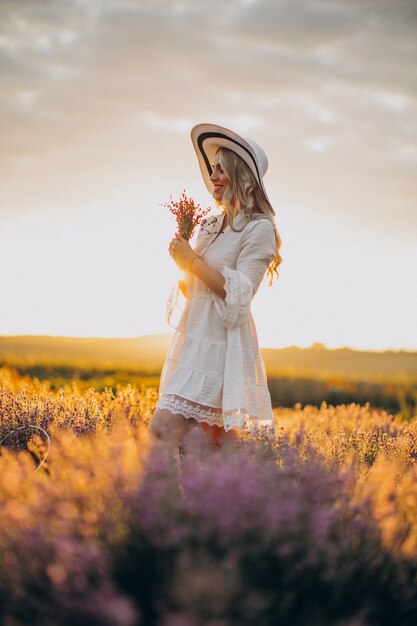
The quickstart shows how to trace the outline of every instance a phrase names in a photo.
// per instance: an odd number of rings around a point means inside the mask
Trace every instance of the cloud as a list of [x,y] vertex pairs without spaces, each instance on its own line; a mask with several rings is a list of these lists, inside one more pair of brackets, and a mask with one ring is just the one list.
[[[292,166],[297,168],[298,180],[312,176],[339,179],[341,171],[363,190],[362,201],[367,203],[374,192],[387,196],[386,209],[375,201],[375,211],[390,223],[395,195],[401,191],[401,206],[397,207],[417,229],[417,218],[411,218],[409,208],[417,192],[410,165],[415,164],[417,98],[415,84],[417,6],[413,0],[239,0],[186,1],[158,0],[22,0],[11,9],[1,5],[0,64],[4,93],[0,114],[7,122],[1,132],[5,149],[1,155],[3,207],[16,195],[16,180],[26,180],[30,190],[39,189],[39,198],[46,198],[48,178],[55,177],[55,169],[68,167],[75,187],[88,173],[88,168],[77,174],[76,161],[98,167],[119,167],[131,145],[149,133],[159,133],[162,144],[167,134],[187,135],[191,126],[200,121],[213,121],[254,136],[267,150],[271,163],[282,163],[282,154],[292,156],[282,167],[290,182]],[[355,198],[357,219],[364,213],[360,198]],[[342,183],[332,193],[343,193]],[[22,206],[30,200],[20,195]],[[317,166],[310,161],[317,156]]]
[[304,142],[305,147],[309,150],[316,153],[320,153],[328,151],[332,146],[334,142],[331,138],[327,137],[315,137],[310,139],[306,139]]
[[180,133],[180,134],[188,132],[192,124],[191,120],[184,118],[172,119],[174,118],[163,118],[149,111],[140,115],[140,122],[149,128],[175,134]]

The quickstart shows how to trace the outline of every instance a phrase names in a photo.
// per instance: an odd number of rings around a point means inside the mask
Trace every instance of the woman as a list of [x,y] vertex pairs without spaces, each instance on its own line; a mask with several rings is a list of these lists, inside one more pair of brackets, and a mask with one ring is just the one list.
[[266,155],[257,144],[225,128],[211,124],[199,124],[192,129],[191,136],[205,184],[223,213],[202,221],[194,249],[177,233],[169,245],[170,255],[179,267],[185,271],[184,285],[187,302],[169,349],[161,376],[159,400],[149,430],[173,450],[177,450],[185,433],[198,423],[217,440],[222,436],[248,429],[252,432],[261,426],[273,426],[273,415],[263,362],[259,351],[256,332],[249,305],[267,270],[271,281],[281,261],[280,252],[281,241],[273,220],[274,212],[268,199],[262,178],[268,166]]

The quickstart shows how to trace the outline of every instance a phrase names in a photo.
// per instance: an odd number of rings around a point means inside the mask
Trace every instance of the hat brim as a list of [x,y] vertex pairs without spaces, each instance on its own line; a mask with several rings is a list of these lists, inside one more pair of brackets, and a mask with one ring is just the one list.
[[205,185],[212,196],[214,187],[210,179],[212,172],[212,165],[217,150],[221,147],[228,148],[240,156],[247,164],[251,170],[268,203],[271,204],[268,197],[262,178],[260,171],[256,153],[251,145],[241,136],[226,128],[213,124],[198,124],[191,129],[191,137]]

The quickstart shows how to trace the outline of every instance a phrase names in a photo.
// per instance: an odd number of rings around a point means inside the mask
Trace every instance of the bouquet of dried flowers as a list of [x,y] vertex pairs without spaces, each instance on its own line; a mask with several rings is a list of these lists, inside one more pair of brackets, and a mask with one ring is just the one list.
[[197,226],[208,213],[211,207],[204,209],[191,198],[187,197],[184,188],[178,201],[174,201],[171,194],[170,196],[170,200],[161,204],[161,206],[168,208],[170,212],[175,218],[179,234],[188,241],[192,236]]

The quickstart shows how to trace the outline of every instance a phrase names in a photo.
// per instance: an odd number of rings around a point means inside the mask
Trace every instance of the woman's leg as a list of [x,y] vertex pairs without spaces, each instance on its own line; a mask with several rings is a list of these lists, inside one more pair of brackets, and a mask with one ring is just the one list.
[[195,427],[196,423],[193,419],[186,418],[180,414],[174,414],[167,409],[156,409],[156,410],[149,424],[148,429],[158,440],[166,442],[168,445],[179,446],[181,441],[184,436],[191,428]]
[[204,423],[199,424],[205,432],[211,446],[215,449],[220,447],[227,442],[233,442],[237,441],[238,437],[237,431],[233,430],[227,431],[222,427],[215,425],[211,425]]
[[187,418],[179,414],[174,414],[166,409],[157,409],[154,414],[149,424],[148,429],[154,439],[154,444],[167,451],[171,458],[179,474],[181,466],[180,464],[179,447],[185,435],[193,428],[197,425],[195,420]]

